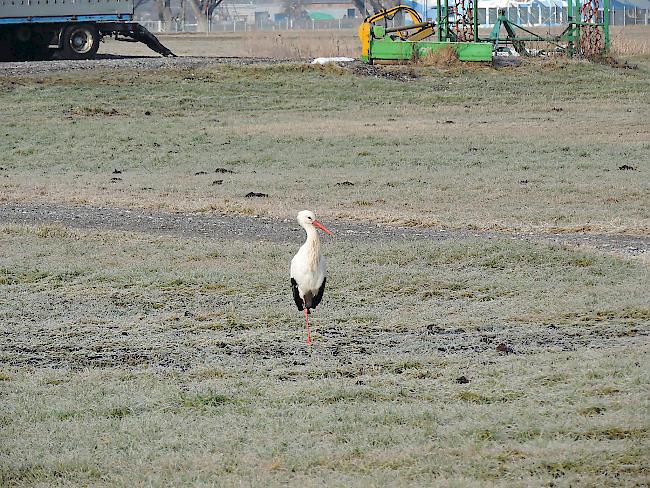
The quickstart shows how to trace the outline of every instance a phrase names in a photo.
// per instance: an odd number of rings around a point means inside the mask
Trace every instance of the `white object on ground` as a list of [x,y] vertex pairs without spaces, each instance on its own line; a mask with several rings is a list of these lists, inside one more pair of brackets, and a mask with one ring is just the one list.
[[495,51],[494,56],[503,57],[516,57],[520,56],[513,47],[509,46],[500,46],[496,52]]
[[351,62],[356,60],[354,58],[344,57],[319,57],[314,59],[311,63],[312,64],[319,64],[321,65],[329,63],[346,62]]

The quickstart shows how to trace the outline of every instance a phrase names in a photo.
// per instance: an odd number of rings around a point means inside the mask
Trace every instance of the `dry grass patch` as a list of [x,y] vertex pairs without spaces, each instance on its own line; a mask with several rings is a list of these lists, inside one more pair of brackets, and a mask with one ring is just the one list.
[[614,26],[610,27],[611,47],[613,56],[620,56],[624,58],[631,58],[639,61],[643,63],[647,66],[647,61],[650,60],[650,29],[646,26]]
[[[0,226],[0,315],[4,340],[0,342],[0,485],[109,485],[382,486],[641,485],[647,480],[648,410],[648,271],[645,263],[550,245],[499,239],[347,241],[345,234],[323,244],[331,267],[325,299],[313,317],[314,347],[306,349],[302,318],[292,305],[286,267],[302,237],[291,243],[69,230],[63,226]],[[301,207],[317,208],[320,216],[417,225],[440,222],[449,227],[514,229],[540,232],[581,228],[593,232],[648,233],[647,72],[565,61],[549,69],[480,70],[450,75],[421,68],[423,75],[409,83],[326,68],[288,66],[208,69],[134,74],[118,70],[66,74],[43,83],[28,78],[7,92],[2,105],[7,118],[0,144],[1,199],[188,210],[206,209],[289,218]],[[95,107],[94,98],[123,115],[97,112],[68,116],[74,107]],[[270,194],[264,199],[244,198],[250,191]],[[636,170],[618,170],[624,161]]]
[[[229,66],[140,74],[136,79],[127,72],[105,73],[101,71],[57,75],[43,83],[27,79],[6,97],[5,110],[13,115],[7,125],[0,159],[3,200],[54,202],[285,217],[301,207],[317,208],[321,217],[406,225],[536,232],[573,232],[649,234],[649,217],[643,203],[648,190],[645,174],[650,168],[647,126],[643,117],[647,72],[563,60],[551,69],[543,62],[532,62],[506,71],[484,68],[458,73],[441,73],[425,67],[412,68],[418,75],[405,84],[394,79],[399,73],[375,67],[365,75],[333,65],[321,67],[298,64],[240,67]],[[104,99],[101,110],[121,113],[119,124],[111,115],[69,116],[71,108],[88,106],[87,99]],[[376,111],[377,99],[391,102],[387,112]],[[266,193],[269,198],[245,198],[250,192]],[[235,173],[216,173],[216,168],[227,168]],[[624,163],[635,170],[618,170]],[[580,135],[590,133],[587,143]],[[336,185],[344,180],[354,185]]]
[[426,55],[417,59],[417,64],[423,66],[431,66],[448,70],[452,68],[458,69],[461,62],[459,60],[456,51],[450,47],[445,47],[432,51],[428,51]]

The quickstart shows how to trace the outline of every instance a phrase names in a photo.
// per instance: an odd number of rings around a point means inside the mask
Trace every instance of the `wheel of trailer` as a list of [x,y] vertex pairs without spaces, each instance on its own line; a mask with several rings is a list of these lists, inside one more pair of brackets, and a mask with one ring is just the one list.
[[6,36],[8,43],[7,47],[2,46],[2,41],[0,38],[0,50],[4,54],[0,59],[7,60],[29,61],[46,59],[50,58],[49,41],[53,34],[33,26],[26,27],[21,26],[14,29],[8,30]]
[[89,59],[95,56],[99,47],[100,36],[97,26],[93,24],[85,24],[81,23],[71,25],[66,28],[63,33],[62,46],[62,57],[66,59]]

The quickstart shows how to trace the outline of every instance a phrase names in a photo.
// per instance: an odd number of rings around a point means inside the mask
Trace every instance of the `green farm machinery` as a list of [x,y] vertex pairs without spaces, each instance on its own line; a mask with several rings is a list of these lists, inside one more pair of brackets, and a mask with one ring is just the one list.
[[[380,11],[366,18],[359,28],[359,37],[362,49],[361,59],[371,64],[376,63],[392,64],[416,61],[443,49],[453,50],[459,61],[491,61],[494,53],[498,53],[505,47],[511,46],[518,55],[526,56],[532,53],[526,46],[528,42],[541,42],[550,46],[553,51],[592,59],[605,54],[609,47],[609,0],[568,0],[567,27],[559,35],[541,35],[508,19],[505,9],[500,9],[495,25],[487,37],[479,37],[478,10],[478,0],[437,0],[437,20],[422,19],[417,11],[411,7],[402,5]],[[389,25],[389,21],[401,19],[408,16],[411,22],[400,26]]]
[[[461,31],[457,32],[450,28],[449,18],[445,23],[441,23],[441,12],[439,8],[437,22],[423,21],[416,10],[408,6],[399,5],[390,9],[381,11],[367,18],[359,27],[359,36],[362,47],[361,59],[370,63],[395,63],[419,59],[443,49],[452,49],[461,61],[492,61],[492,43],[478,40],[478,26],[475,17],[471,25],[463,26]],[[413,23],[397,27],[388,27],[388,21],[394,19],[399,14],[408,15]],[[461,26],[458,22],[454,26]],[[470,4],[475,0],[469,0]]]
[[[591,59],[604,55],[609,50],[609,0],[603,0],[602,18],[599,14],[599,0],[568,0],[567,15],[567,24],[564,30],[558,35],[540,35],[510,20],[507,15],[505,9],[499,9],[496,22],[487,40],[493,43],[495,52],[499,52],[502,46],[511,46],[520,56],[527,56],[531,53],[526,47],[526,43],[533,42],[540,42],[548,45],[558,52],[565,53],[570,56],[579,56]],[[505,36],[501,34],[505,30]]]

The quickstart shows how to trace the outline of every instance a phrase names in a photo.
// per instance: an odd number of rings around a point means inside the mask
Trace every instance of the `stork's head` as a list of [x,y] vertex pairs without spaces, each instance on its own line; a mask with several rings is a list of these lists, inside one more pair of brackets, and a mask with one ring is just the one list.
[[316,219],[315,215],[312,211],[304,210],[299,212],[297,216],[297,221],[302,227],[306,229],[312,226],[320,229],[327,233],[327,234],[332,235],[332,233],[326,228]]

